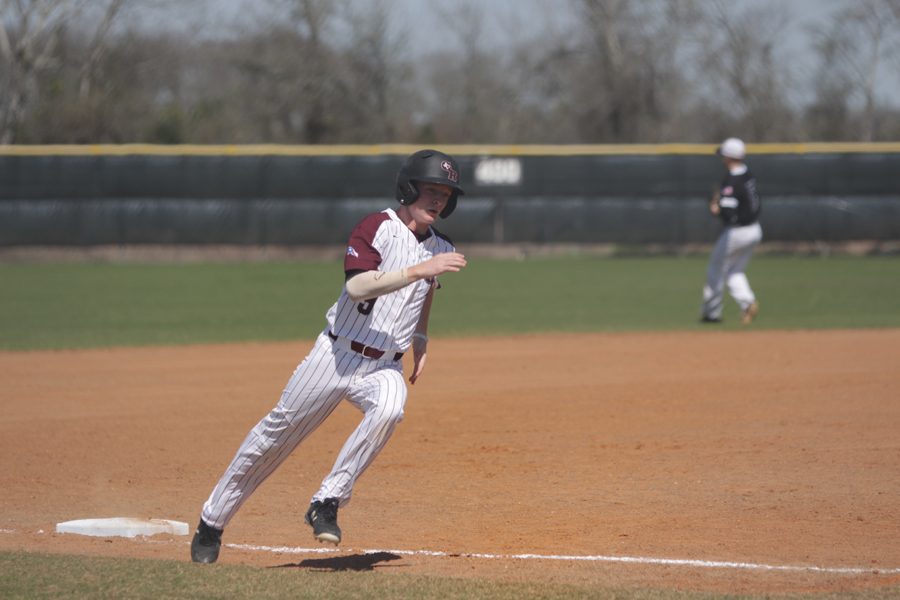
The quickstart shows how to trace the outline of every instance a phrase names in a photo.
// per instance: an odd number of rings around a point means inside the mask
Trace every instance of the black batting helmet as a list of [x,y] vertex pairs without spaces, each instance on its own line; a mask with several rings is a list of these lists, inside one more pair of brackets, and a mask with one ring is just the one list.
[[418,151],[407,158],[397,175],[396,198],[403,205],[411,205],[419,198],[419,191],[415,185],[416,181],[433,183],[446,185],[452,187],[453,191],[445,207],[439,215],[443,218],[448,217],[455,209],[457,202],[457,196],[465,194],[459,185],[459,169],[456,161],[450,156],[436,150],[427,149]]

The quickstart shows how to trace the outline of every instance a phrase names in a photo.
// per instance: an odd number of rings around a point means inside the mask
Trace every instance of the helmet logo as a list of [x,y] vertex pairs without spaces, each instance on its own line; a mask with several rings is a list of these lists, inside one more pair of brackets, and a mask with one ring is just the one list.
[[447,173],[447,179],[455,183],[458,183],[458,173],[453,167],[452,163],[447,160],[441,161],[441,169]]

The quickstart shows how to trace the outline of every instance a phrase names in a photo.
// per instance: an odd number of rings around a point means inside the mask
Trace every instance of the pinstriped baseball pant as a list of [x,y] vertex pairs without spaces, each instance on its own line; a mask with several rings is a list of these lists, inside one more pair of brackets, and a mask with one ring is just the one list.
[[311,352],[297,368],[288,382],[277,405],[250,431],[204,505],[200,515],[206,523],[222,530],[242,505],[265,479],[272,474],[291,452],[333,412],[342,399],[346,399],[363,412],[363,419],[342,448],[331,471],[311,499],[337,498],[342,506],[349,502],[354,483],[384,447],[398,423],[402,420],[407,391],[400,361],[371,359],[336,347],[323,331],[318,338]]

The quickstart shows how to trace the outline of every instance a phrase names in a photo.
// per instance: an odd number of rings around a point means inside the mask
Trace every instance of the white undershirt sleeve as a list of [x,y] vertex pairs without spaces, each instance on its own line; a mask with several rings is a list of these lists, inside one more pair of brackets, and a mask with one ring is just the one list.
[[372,270],[357,274],[347,280],[345,287],[349,297],[354,301],[361,301],[377,297],[400,289],[411,283],[405,268],[399,270],[387,272]]

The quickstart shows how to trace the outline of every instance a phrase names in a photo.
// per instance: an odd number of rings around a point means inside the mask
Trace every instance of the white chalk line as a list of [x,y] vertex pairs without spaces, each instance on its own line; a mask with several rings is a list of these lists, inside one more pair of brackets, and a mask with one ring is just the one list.
[[322,548],[278,547],[241,544],[224,544],[225,547],[243,550],[293,554],[325,554],[355,552],[366,554],[388,553],[406,556],[417,556],[463,558],[572,561],[637,564],[664,566],[681,566],[714,569],[726,569],[795,572],[808,572],[851,575],[872,574],[887,575],[900,574],[900,568],[825,567],[810,565],[777,565],[743,562],[623,556],[595,555],[552,555],[528,554],[453,553],[428,550],[405,550],[373,549],[363,550]]
[[[789,572],[810,572],[828,574],[859,575],[866,574],[889,575],[900,574],[900,568],[860,567],[827,567],[811,565],[776,565],[746,562],[623,556],[599,555],[547,555],[528,553],[518,554],[464,553],[454,553],[442,551],[423,550],[372,549],[356,550],[349,548],[313,548],[240,544],[226,544],[222,546],[239,550],[285,554],[313,554],[362,553],[367,555],[385,553],[407,556],[417,556],[459,558],[536,560],[615,563],[666,566],[680,566],[713,569],[726,569]],[[15,534],[16,530],[0,528],[0,534]],[[145,536],[131,539],[154,542]]]

